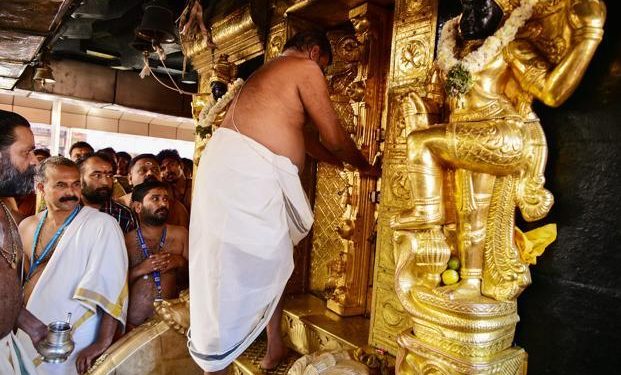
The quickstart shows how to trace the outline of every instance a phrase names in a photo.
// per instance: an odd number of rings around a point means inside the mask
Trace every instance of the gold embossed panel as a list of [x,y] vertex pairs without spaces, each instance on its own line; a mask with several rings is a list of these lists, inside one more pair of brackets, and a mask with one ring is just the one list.
[[337,258],[341,249],[341,239],[335,229],[339,225],[340,219],[343,213],[343,209],[340,204],[340,197],[339,192],[345,191],[345,181],[341,178],[339,173],[341,170],[334,166],[324,163],[319,163],[317,175],[317,184],[316,197],[314,209],[315,217],[315,221],[313,229],[313,250],[311,254],[310,277],[310,289],[322,295],[325,289],[328,278],[328,263]]
[[390,70],[388,82],[388,102],[384,151],[381,197],[378,218],[378,242],[376,252],[373,286],[373,295],[370,340],[370,344],[387,350],[394,355],[397,351],[396,339],[399,333],[412,325],[394,291],[395,262],[393,253],[392,234],[389,224],[390,217],[411,204],[411,193],[405,165],[406,155],[406,139],[408,132],[403,114],[398,105],[403,101],[408,92],[424,93],[424,87],[433,59],[437,10],[437,0],[397,0],[395,6]]

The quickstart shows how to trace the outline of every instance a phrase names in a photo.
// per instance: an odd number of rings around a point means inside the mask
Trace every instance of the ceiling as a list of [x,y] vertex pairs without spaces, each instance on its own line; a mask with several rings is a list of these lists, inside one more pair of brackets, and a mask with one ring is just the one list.
[[[142,52],[134,49],[130,46],[135,37],[135,30],[140,24],[143,14],[143,4],[149,1],[141,0],[0,0],[0,88],[11,90],[28,65],[33,65],[43,57],[49,60],[72,59],[117,69],[141,71],[143,63]],[[177,42],[163,45],[166,56],[165,63],[172,77],[180,80],[183,69],[183,56],[179,44]],[[177,19],[185,6],[186,0],[156,0],[173,12],[173,20]],[[150,54],[150,65],[155,72],[166,73],[156,54]],[[186,71],[193,70],[188,62]]]

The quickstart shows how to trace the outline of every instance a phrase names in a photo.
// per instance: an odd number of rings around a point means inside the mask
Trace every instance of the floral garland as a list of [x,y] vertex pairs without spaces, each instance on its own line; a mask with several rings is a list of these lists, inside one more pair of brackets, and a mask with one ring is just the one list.
[[437,63],[439,67],[447,75],[445,90],[449,96],[458,96],[467,93],[473,84],[472,74],[478,73],[504,48],[514,39],[518,31],[532,15],[534,7],[539,0],[522,0],[520,6],[513,11],[502,27],[497,30],[492,36],[488,37],[480,47],[459,61],[454,55],[460,18],[459,16],[447,21],[443,28],[440,36]]
[[229,88],[226,94],[224,95],[216,101],[208,104],[203,107],[198,117],[198,121],[196,127],[196,132],[202,140],[212,133],[212,128],[216,118],[226,107],[233,100],[244,83],[244,79],[237,78]]

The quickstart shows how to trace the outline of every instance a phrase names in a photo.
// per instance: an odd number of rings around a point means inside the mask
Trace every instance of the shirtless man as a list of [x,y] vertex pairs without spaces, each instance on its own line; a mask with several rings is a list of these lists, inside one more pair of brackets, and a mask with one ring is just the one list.
[[[131,186],[136,186],[147,181],[161,181],[161,175],[160,166],[156,156],[152,154],[140,154],[133,158],[129,165],[129,171],[128,180]],[[170,210],[168,217],[167,224],[182,226],[188,229],[189,223],[189,213],[181,203],[177,200],[172,200]],[[118,202],[130,207],[132,203],[131,192],[117,199]]]
[[[0,199],[0,250],[2,256],[0,260],[0,335],[0,373],[4,375],[21,374],[36,374],[33,364],[28,359],[14,355],[16,349],[22,352],[21,346],[12,332],[16,326],[27,332],[35,345],[47,335],[47,327],[26,310],[22,304],[21,272],[23,248],[18,232],[17,226],[7,206]],[[32,191],[34,184],[34,167],[37,161],[33,152],[34,148],[34,138],[28,121],[16,113],[0,110],[0,197],[10,197],[20,194],[26,194]],[[25,373],[20,370],[20,366],[24,367]]]
[[187,275],[188,241],[188,231],[184,227],[165,224],[169,213],[170,200],[167,184],[157,181],[149,181],[134,187],[132,195],[133,207],[139,219],[139,227],[125,235],[126,243],[130,265],[128,280],[130,291],[128,317],[128,330],[141,324],[153,315],[154,311],[153,303],[157,299],[166,299],[177,298],[179,294],[179,279]]
[[[278,242],[288,229],[294,243],[292,226],[296,224],[302,236],[311,228],[298,222],[300,211],[294,206],[292,215],[288,189],[280,178],[294,170],[302,172],[306,153],[322,161],[350,164],[359,170],[362,177],[379,177],[380,170],[370,164],[341,125],[329,99],[328,88],[323,72],[331,61],[331,47],[324,34],[316,32],[304,32],[296,35],[285,44],[283,53],[262,67],[249,78],[231,105],[223,122],[203,154],[196,176],[190,233],[190,285],[205,285],[204,290],[190,288],[191,329],[190,352],[197,363],[209,374],[225,374],[227,365],[246,348],[256,335],[259,325],[235,329],[249,320],[264,322],[264,317],[272,314],[267,326],[268,350],[260,365],[266,369],[275,368],[286,353],[280,331],[281,303],[274,307],[274,300],[260,301],[258,295],[279,299],[292,268],[291,243]],[[320,137],[305,135],[304,124],[311,120]],[[296,175],[297,186],[291,194],[299,197],[302,188]],[[244,297],[233,301],[225,287]],[[291,219],[295,224],[284,223],[282,213],[285,209]],[[259,257],[265,268],[249,268]],[[312,223],[312,211],[307,206],[306,215]],[[286,196],[284,204],[278,193],[281,189]],[[274,253],[279,253],[282,259],[277,260]],[[296,184],[288,178],[289,187]],[[261,273],[272,280],[260,278]],[[239,314],[238,319],[229,315]]]

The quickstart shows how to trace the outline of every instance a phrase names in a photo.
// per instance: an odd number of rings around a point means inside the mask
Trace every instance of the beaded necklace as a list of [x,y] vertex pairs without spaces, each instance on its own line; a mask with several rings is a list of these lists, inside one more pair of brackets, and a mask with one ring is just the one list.
[[0,205],[1,205],[8,223],[10,240],[11,250],[6,250],[0,246],[0,252],[2,256],[7,262],[12,269],[16,269],[17,265],[17,253],[18,255],[17,241],[18,235],[17,237],[15,233],[15,229],[17,226],[13,217],[10,211],[6,205],[0,199]]

